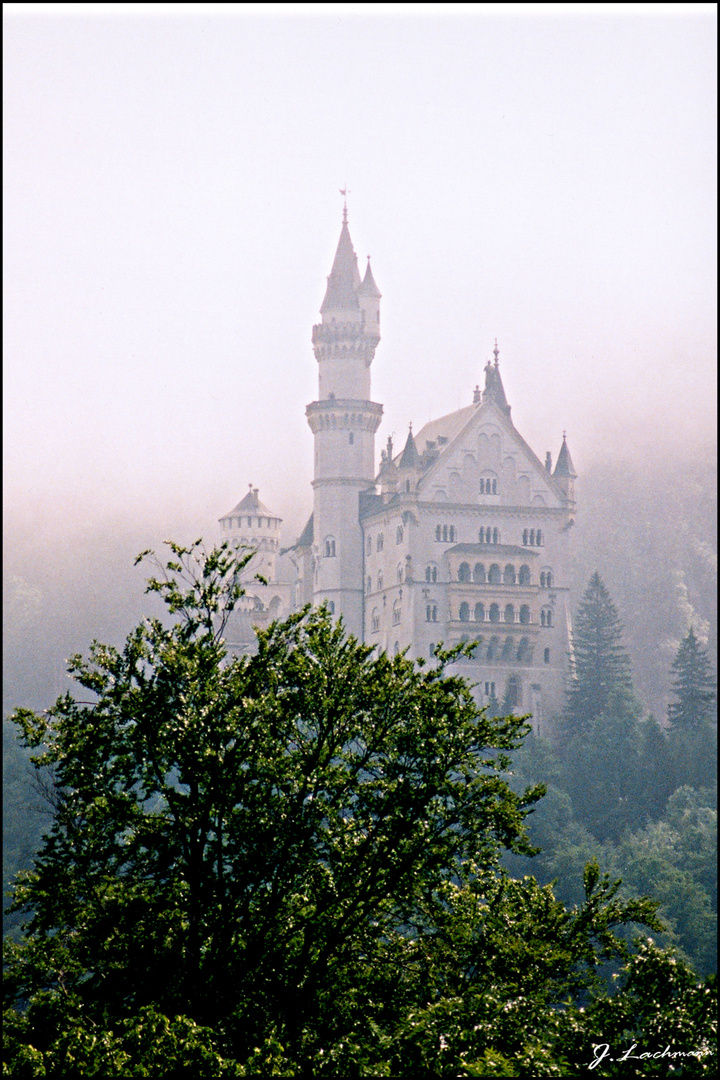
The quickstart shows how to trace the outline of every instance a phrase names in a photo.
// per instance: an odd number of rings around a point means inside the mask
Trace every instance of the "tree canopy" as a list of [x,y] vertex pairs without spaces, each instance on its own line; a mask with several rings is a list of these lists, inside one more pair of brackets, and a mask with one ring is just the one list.
[[[171,557],[148,587],[162,597],[175,621],[148,618],[129,635],[122,651],[93,642],[88,660],[74,656],[70,670],[85,696],[64,695],[43,715],[21,708],[14,715],[38,771],[53,777],[54,820],[31,870],[16,885],[14,907],[26,917],[23,939],[6,947],[6,1056],[11,1075],[290,1075],[310,1071],[324,1075],[559,1074],[572,1062],[591,1061],[591,1040],[626,1036],[629,1020],[620,1007],[596,1020],[607,1003],[598,974],[606,964],[625,965],[625,983],[654,1017],[692,1008],[704,1017],[705,992],[681,964],[662,1005],[632,983],[638,958],[614,930],[632,922],[660,930],[652,902],[616,899],[617,888],[591,864],[584,874],[584,902],[570,911],[531,878],[513,882],[500,868],[500,852],[532,853],[523,822],[543,792],[540,784],[515,794],[506,780],[510,756],[528,730],[523,718],[487,716],[452,666],[465,647],[439,653],[429,669],[402,657],[374,657],[324,611],[305,611],[258,633],[254,655],[229,656],[222,634],[242,591],[238,577],[246,561],[224,545],[206,555],[200,544],[171,547]],[[668,967],[667,956],[647,945],[648,964]]]
[[681,643],[676,656],[671,666],[672,677],[672,693],[676,700],[670,703],[668,709],[668,719],[671,726],[676,728],[695,729],[712,722],[717,695],[716,687],[707,653],[700,645],[692,627]]

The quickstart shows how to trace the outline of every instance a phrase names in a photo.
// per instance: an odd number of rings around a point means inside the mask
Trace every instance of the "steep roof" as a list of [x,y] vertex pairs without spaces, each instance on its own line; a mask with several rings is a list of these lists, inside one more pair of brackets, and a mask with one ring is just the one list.
[[433,442],[437,444],[439,439],[445,439],[443,446],[452,441],[455,437],[465,426],[475,412],[475,407],[471,405],[425,424],[416,437],[416,446],[419,446],[421,454],[425,450],[427,442]]
[[250,483],[249,490],[240,502],[223,517],[228,517],[239,514],[248,513],[277,519],[277,515],[267,508],[258,498],[258,488],[253,488]]
[[321,314],[337,310],[358,310],[359,306],[356,291],[361,284],[357,261],[350,236],[347,221],[343,220],[340,236],[331,272],[328,278],[327,289],[320,310]]
[[397,464],[399,469],[414,469],[418,467],[420,463],[419,457],[412,432],[412,427],[410,427],[404,448]]
[[553,475],[563,477],[576,478],[576,474],[567,443],[565,434],[563,434],[563,442],[558,457]]
[[371,270],[370,259],[368,255],[368,262],[364,278],[357,291],[357,296],[366,296],[378,299],[382,296],[376,284]]

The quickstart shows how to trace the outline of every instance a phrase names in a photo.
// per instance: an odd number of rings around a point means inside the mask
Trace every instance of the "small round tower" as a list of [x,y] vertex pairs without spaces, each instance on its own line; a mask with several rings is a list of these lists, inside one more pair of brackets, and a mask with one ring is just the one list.
[[276,581],[276,560],[280,545],[280,531],[281,519],[274,514],[259,500],[258,489],[250,484],[248,491],[241,501],[230,511],[219,519],[223,538],[239,548],[256,548],[256,554],[244,569],[241,577],[245,582],[253,579],[255,574],[261,574],[270,584]]

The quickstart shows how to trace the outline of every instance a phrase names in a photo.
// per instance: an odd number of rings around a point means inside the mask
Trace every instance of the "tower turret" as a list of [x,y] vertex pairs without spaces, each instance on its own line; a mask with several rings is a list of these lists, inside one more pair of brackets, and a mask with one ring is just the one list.
[[315,441],[314,490],[314,545],[316,564],[313,597],[316,605],[326,601],[336,616],[343,615],[347,631],[363,639],[363,545],[359,514],[359,493],[374,485],[375,465],[374,439],[382,414],[382,406],[370,400],[370,368],[379,339],[379,293],[369,266],[362,281],[350,236],[345,206],[339,241],[321,308],[322,321],[313,327],[312,341],[318,366],[318,399],[307,406],[306,413]]
[[567,443],[565,431],[563,434],[563,442],[557,460],[553,475],[560,485],[568,502],[574,505],[575,500],[574,491],[574,481],[577,477]]

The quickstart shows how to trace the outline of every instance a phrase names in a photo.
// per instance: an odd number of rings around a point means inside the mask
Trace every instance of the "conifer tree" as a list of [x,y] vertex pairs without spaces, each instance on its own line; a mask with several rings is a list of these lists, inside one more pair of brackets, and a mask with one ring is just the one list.
[[597,570],[591,578],[578,611],[573,632],[573,673],[569,688],[565,722],[574,734],[588,731],[600,716],[617,707],[618,699],[631,699],[633,694],[629,657],[621,641],[623,628],[616,608]]
[[677,700],[670,703],[668,710],[668,721],[673,728],[687,730],[699,728],[712,719],[714,703],[716,699],[716,688],[706,650],[702,649],[692,627],[685,638],[681,643],[671,668],[674,677],[672,691]]

